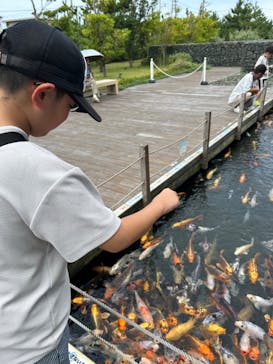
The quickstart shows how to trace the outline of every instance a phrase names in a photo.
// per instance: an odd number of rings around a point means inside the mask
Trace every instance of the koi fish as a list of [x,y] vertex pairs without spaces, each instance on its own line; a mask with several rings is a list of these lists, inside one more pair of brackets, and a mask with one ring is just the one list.
[[224,157],[225,159],[231,157],[231,148],[227,149],[229,150],[224,154]]
[[250,336],[245,332],[244,331],[240,339],[239,344],[239,348],[240,352],[244,357],[248,355],[251,349]]
[[270,201],[272,202],[273,200],[273,188],[271,189],[270,190],[268,196]]
[[223,327],[215,323],[209,323],[205,325],[204,325],[201,327],[203,332],[204,332],[206,336],[213,337],[218,337],[218,336],[226,334],[226,329]]
[[248,192],[243,196],[241,196],[241,200],[243,204],[247,204],[249,200],[249,196],[251,192],[251,188],[249,188]]
[[207,325],[211,323],[215,323],[222,320],[224,316],[224,313],[220,311],[215,311],[217,312],[214,312],[210,314],[208,314],[202,322],[202,325]]
[[172,252],[174,248],[173,242],[173,238],[171,237],[170,236],[170,241],[165,247],[163,253],[164,258],[167,259],[170,257]]
[[202,280],[199,279],[200,275],[201,265],[201,259],[199,255],[197,255],[197,263],[195,268],[192,273],[190,277],[186,277],[186,281],[188,282],[190,288],[190,292],[192,293],[196,293],[199,286],[203,283]]
[[171,329],[170,330],[167,334],[166,336],[166,340],[175,341],[179,340],[181,337],[185,335],[193,328],[196,321],[196,319],[190,318],[189,320],[183,323],[179,324]]
[[231,283],[231,281],[230,276],[223,271],[212,265],[206,263],[208,262],[205,259],[205,267],[206,271],[210,274],[217,280],[219,280],[223,282],[230,283]]
[[252,197],[250,201],[249,202],[250,207],[251,205],[251,208],[254,208],[257,204],[257,191]]
[[218,352],[221,359],[220,359],[222,363],[227,364],[237,364],[241,363],[239,361],[234,354],[220,344],[218,343],[214,345],[215,350]]
[[210,296],[214,302],[216,307],[220,310],[222,311],[229,317],[235,321],[237,319],[237,315],[234,311],[232,307],[223,297],[219,295],[215,292],[212,292],[211,291]]
[[248,275],[251,283],[255,284],[257,281],[259,277],[258,267],[256,261],[258,257],[260,254],[260,252],[257,252],[252,259],[248,262],[247,267]]
[[202,226],[198,226],[192,223],[187,226],[187,230],[192,231],[190,232],[201,233],[206,233],[206,232],[215,230],[218,226],[217,227],[213,227],[211,228]]
[[206,180],[207,178],[208,180],[212,178],[214,174],[217,170],[217,167],[213,169],[208,172],[206,176]]
[[252,346],[248,354],[248,357],[253,361],[258,361],[260,358],[260,351],[258,343],[256,345]]
[[140,254],[138,259],[141,260],[142,260],[149,256],[154,249],[160,244],[161,244],[161,241],[158,242],[150,246],[141,252],[141,254]]
[[182,220],[173,224],[172,227],[172,228],[183,227],[187,226],[188,225],[194,221],[199,220],[204,216],[202,215],[197,215],[197,216],[190,218]]
[[109,299],[119,290],[120,290],[126,286],[129,282],[133,272],[134,265],[134,261],[131,261],[123,273],[116,277],[111,283],[107,282],[105,282],[105,287],[106,289],[104,295],[104,299]]
[[264,330],[262,328],[255,324],[249,321],[235,321],[235,326],[247,333],[251,338],[256,339],[263,340],[265,334],[266,334]]
[[80,305],[85,304],[90,302],[90,299],[86,297],[82,296],[76,296],[78,297],[74,297],[71,302],[72,302],[72,304]]
[[230,276],[234,273],[233,272],[232,268],[225,258],[223,254],[224,254],[224,250],[223,249],[220,251],[219,262],[216,263],[216,266],[221,269],[229,276]]
[[110,275],[116,275],[119,273],[128,266],[130,262],[136,258],[139,254],[139,252],[138,250],[134,250],[132,253],[126,254],[122,256],[122,258],[117,261],[111,268],[109,272]]
[[250,249],[250,248],[254,246],[254,238],[251,238],[251,242],[248,244],[246,244],[236,248],[234,252],[234,255],[238,256],[239,255],[247,255]]
[[246,174],[244,173],[242,173],[239,178],[239,182],[242,184],[245,183],[246,179]]
[[196,337],[188,334],[187,337],[188,338],[190,339],[197,351],[210,361],[214,360],[215,359],[215,355],[214,354],[208,345],[203,341],[202,341]]
[[267,308],[273,305],[273,298],[269,299],[265,299],[259,296],[251,294],[247,294],[246,296],[253,304],[256,309],[261,310],[265,308]]
[[265,314],[264,317],[264,318],[268,325],[268,334],[269,336],[273,336],[273,320],[270,316],[269,314]]
[[185,254],[187,258],[189,263],[193,263],[193,262],[195,258],[196,251],[193,250],[193,248],[192,241],[193,243],[194,234],[192,234],[187,245],[187,247],[185,251],[184,250],[184,254]]
[[141,298],[137,292],[138,291],[134,291],[137,305],[137,308],[144,322],[148,323],[149,327],[152,328],[154,327],[154,323],[152,315],[148,307],[145,303],[143,299]]
[[95,327],[94,333],[97,335],[102,335],[105,330],[105,328],[102,319],[101,313],[99,309],[97,304],[92,304],[91,309],[91,316],[93,323]]

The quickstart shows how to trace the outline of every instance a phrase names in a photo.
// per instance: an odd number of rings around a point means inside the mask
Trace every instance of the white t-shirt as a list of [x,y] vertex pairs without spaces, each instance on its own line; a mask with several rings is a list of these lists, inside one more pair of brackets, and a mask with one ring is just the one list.
[[259,86],[257,80],[253,80],[253,72],[249,72],[239,81],[232,91],[230,95],[228,100],[228,104],[231,106],[237,106],[240,102],[241,96],[244,92],[245,93],[255,86]]
[[[70,311],[70,289],[66,262],[74,262],[113,236],[120,225],[120,218],[104,205],[95,187],[81,170],[63,161],[48,151],[31,142],[17,142],[0,147],[0,299],[0,358],[1,363],[18,364],[28,364],[36,362],[53,349],[60,339],[66,325]],[[25,136],[24,132],[14,127],[0,127],[0,133],[10,131],[18,131]]]
[[258,65],[262,64],[266,66],[266,71],[265,75],[260,79],[267,79],[269,75],[269,63],[268,58],[267,58],[263,55],[261,55],[258,59],[254,67],[255,69]]

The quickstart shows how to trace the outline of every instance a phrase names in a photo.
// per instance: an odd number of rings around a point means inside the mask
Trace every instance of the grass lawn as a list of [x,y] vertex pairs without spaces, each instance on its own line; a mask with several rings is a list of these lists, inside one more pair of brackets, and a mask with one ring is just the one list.
[[[96,80],[107,78],[112,79],[119,79],[119,89],[121,90],[128,87],[148,82],[150,79],[150,65],[142,65],[141,60],[137,60],[133,62],[133,66],[131,69],[129,66],[129,62],[118,62],[106,64],[106,77],[100,70],[98,62],[94,62],[92,65],[92,69]],[[179,69],[173,69],[172,64],[165,66],[159,66],[163,71],[172,75],[175,75],[187,72],[193,71],[198,65],[191,63],[190,68],[188,64],[187,67],[182,67]],[[157,79],[166,77],[165,75],[158,71],[154,67],[154,78]]]

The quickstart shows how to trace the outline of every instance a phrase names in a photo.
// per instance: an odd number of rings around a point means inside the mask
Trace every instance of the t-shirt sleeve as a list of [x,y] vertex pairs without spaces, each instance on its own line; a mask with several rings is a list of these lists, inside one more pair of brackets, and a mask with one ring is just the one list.
[[105,206],[96,188],[84,173],[80,169],[76,167],[68,171],[51,186],[44,196],[39,205],[36,209],[31,222],[30,227],[35,235],[41,239],[50,242],[68,262],[73,262],[77,260],[112,237],[118,229],[120,225],[120,219],[112,210]]

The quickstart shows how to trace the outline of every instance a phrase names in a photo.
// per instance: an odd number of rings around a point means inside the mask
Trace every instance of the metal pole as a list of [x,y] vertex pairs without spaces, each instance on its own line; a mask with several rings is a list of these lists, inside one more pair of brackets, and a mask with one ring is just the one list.
[[150,78],[149,83],[155,83],[154,76],[154,67],[153,58],[151,58],[150,61]]
[[211,120],[211,112],[206,112],[205,115],[205,124],[204,128],[203,145],[203,154],[202,167],[203,169],[207,169],[208,167],[208,160],[209,144],[210,138]]
[[140,159],[141,167],[141,171],[142,187],[143,201],[143,205],[146,206],[151,200],[150,182],[149,161],[149,154],[148,145],[141,145],[140,148],[140,155],[141,161]]
[[204,57],[203,65],[202,78],[201,85],[208,85],[208,82],[206,80],[206,71],[207,63],[207,59],[208,58]]

